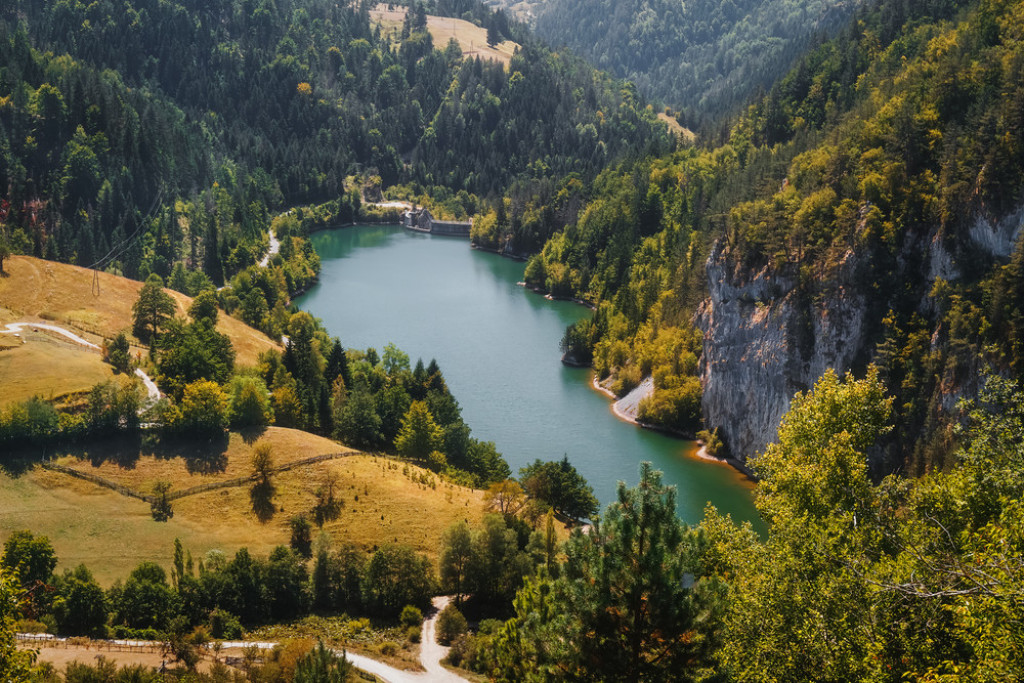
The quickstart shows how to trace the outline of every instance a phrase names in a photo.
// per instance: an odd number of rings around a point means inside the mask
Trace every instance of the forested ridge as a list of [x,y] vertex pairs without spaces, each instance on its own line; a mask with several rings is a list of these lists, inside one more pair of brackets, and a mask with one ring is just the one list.
[[743,106],[758,89],[768,89],[815,40],[825,38],[841,26],[860,3],[856,0],[833,2],[798,0],[773,0],[765,3],[746,0],[680,2],[676,0],[615,1],[553,0],[542,5],[536,20],[537,34],[557,45],[563,44],[579,52],[600,68],[635,82],[644,94],[682,112],[682,122],[692,128],[712,127],[722,116]]
[[[589,177],[612,159],[639,148],[667,149],[668,134],[630,90],[571,57],[556,55],[537,45],[527,46],[505,72],[500,66],[463,58],[457,45],[433,46],[423,14],[414,12],[399,44],[391,44],[370,22],[366,6],[321,2],[97,3],[63,2],[8,3],[0,16],[3,57],[0,181],[6,189],[5,234],[15,250],[90,266],[113,251],[109,266],[143,280],[148,270],[166,277],[176,261],[206,272],[218,283],[254,262],[271,214],[285,206],[334,200],[371,179],[384,188],[400,181],[483,194],[503,189],[514,177],[543,178],[577,172]],[[153,253],[132,236],[149,234]],[[559,115],[537,118],[541,106]]]
[[[877,364],[896,400],[897,428],[888,439],[883,467],[921,471],[943,464],[952,444],[956,397],[973,393],[984,369],[1021,377],[1022,243],[1011,241],[1022,196],[1021,54],[1017,37],[1021,6],[1016,3],[902,3],[881,1],[859,13],[843,35],[815,49],[733,123],[727,141],[611,168],[579,192],[586,199],[526,267],[526,281],[546,292],[589,300],[598,307],[594,318],[569,330],[563,344],[578,358],[589,361],[619,394],[653,373],[657,390],[641,411],[641,419],[691,432],[701,428],[699,365],[703,335],[694,317],[708,296],[705,268],[741,284],[746,278],[772,284],[750,286],[750,316],[772,315],[786,296],[804,319],[790,329],[791,343],[809,358],[816,335],[814,312],[854,292],[865,331],[852,367]],[[538,195],[511,196],[504,234],[510,240],[529,217],[557,212],[561,205]]]

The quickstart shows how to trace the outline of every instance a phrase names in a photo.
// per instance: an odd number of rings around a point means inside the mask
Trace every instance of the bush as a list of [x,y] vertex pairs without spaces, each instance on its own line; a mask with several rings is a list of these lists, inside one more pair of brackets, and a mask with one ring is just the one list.
[[705,451],[710,457],[720,457],[723,455],[724,445],[718,434],[717,428],[712,431],[704,430],[697,432],[697,439],[703,443]]
[[414,626],[418,626],[422,623],[423,619],[422,611],[418,608],[412,605],[406,605],[403,609],[400,618],[400,623],[404,626],[410,627]]
[[394,656],[400,649],[399,644],[392,641],[384,641],[379,646],[379,651],[381,655],[388,656]]
[[421,639],[421,626],[410,626],[407,630],[407,639],[412,643],[419,643]]
[[233,614],[219,608],[210,613],[210,631],[212,638],[220,640],[236,640],[242,637],[243,631],[239,621]]
[[437,638],[440,643],[444,645],[449,645],[459,636],[465,633],[467,629],[467,621],[460,611],[452,604],[448,604],[438,617],[437,624]]

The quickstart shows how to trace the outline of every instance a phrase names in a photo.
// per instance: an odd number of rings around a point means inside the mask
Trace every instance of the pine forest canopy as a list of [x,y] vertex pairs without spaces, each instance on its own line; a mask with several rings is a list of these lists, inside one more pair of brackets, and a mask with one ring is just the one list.
[[548,0],[537,9],[536,33],[556,45],[564,44],[588,58],[595,66],[635,82],[643,93],[685,113],[685,125],[708,124],[744,104],[759,88],[768,89],[808,47],[815,38],[832,33],[842,25],[862,0],[688,0]]
[[205,271],[218,283],[254,261],[270,212],[283,206],[345,198],[347,176],[378,176],[384,188],[402,180],[479,194],[503,190],[513,178],[544,179],[579,173],[588,178],[616,157],[643,149],[667,150],[669,135],[631,88],[597,72],[575,57],[553,53],[530,40],[507,67],[463,58],[456,44],[434,46],[426,30],[413,30],[395,46],[369,23],[368,6],[314,0],[249,3],[239,1],[90,3],[64,0],[50,3],[13,2],[0,9],[0,184],[6,191],[2,219],[15,250],[91,266],[113,251],[123,273],[140,278],[140,263],[166,277],[176,262]]

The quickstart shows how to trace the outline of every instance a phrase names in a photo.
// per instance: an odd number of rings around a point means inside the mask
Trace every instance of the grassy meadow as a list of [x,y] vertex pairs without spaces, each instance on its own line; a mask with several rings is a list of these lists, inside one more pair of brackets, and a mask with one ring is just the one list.
[[[213,548],[230,554],[242,546],[264,556],[275,546],[289,541],[288,519],[313,507],[315,490],[334,477],[336,496],[344,502],[340,516],[322,529],[333,542],[352,542],[368,551],[390,542],[406,543],[436,560],[441,533],[451,523],[462,518],[477,526],[484,515],[482,492],[446,483],[425,469],[377,456],[355,453],[334,442],[296,430],[269,428],[256,441],[233,432],[223,445],[199,447],[189,442],[156,446],[118,442],[62,451],[57,462],[148,493],[157,479],[171,480],[174,490],[249,474],[252,446],[261,439],[273,447],[275,466],[322,453],[350,452],[354,455],[280,472],[273,477],[275,514],[264,523],[253,514],[248,486],[212,490],[174,500],[174,516],[168,522],[153,522],[148,504],[87,481],[36,466],[22,473],[0,472],[0,543],[14,530],[24,528],[50,537],[60,560],[59,570],[85,563],[105,586],[124,576],[142,560],[153,560],[169,568],[176,537],[198,558]],[[199,462],[215,463],[212,470],[204,471]]]
[[[453,37],[457,41],[465,57],[476,57],[499,62],[507,66],[512,56],[519,46],[516,42],[506,40],[493,47],[487,44],[487,30],[462,19],[427,15],[427,27],[436,48],[443,49]],[[380,3],[376,8],[370,11],[371,20],[378,24],[386,31],[400,32],[404,22],[407,8],[398,6],[388,10],[388,4]]]
[[[98,273],[98,281],[94,283],[95,272],[84,268],[23,256],[12,256],[3,263],[8,276],[0,279],[0,323],[39,319],[72,329],[86,339],[98,344],[122,331],[130,332],[132,325],[132,309],[143,283],[105,273]],[[236,362],[241,365],[254,365],[260,352],[279,346],[264,334],[222,313],[218,319],[217,329],[230,338],[237,355]],[[166,290],[175,300],[178,317],[186,317],[192,298],[171,290]],[[132,350],[141,351],[137,345]]]

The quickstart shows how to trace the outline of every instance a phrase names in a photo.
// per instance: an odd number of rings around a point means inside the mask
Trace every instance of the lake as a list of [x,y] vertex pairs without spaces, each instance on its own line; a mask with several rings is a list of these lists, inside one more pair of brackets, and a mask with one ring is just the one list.
[[382,348],[393,342],[413,359],[437,360],[475,438],[494,442],[514,471],[536,459],[555,460],[566,456],[593,487],[602,507],[615,499],[616,483],[637,484],[639,462],[647,460],[664,473],[664,482],[677,486],[678,515],[687,522],[698,522],[708,501],[738,520],[753,520],[760,529],[750,484],[729,466],[696,458],[696,444],[640,428],[615,417],[608,398],[591,387],[591,370],[565,367],[560,361],[559,342],[567,325],[591,314],[587,308],[568,302],[550,301],[517,285],[525,264],[471,248],[466,240],[415,233],[396,226],[365,225],[316,233],[311,238],[323,264],[319,283],[295,301],[299,307],[322,319],[330,333],[339,337],[346,348]]

